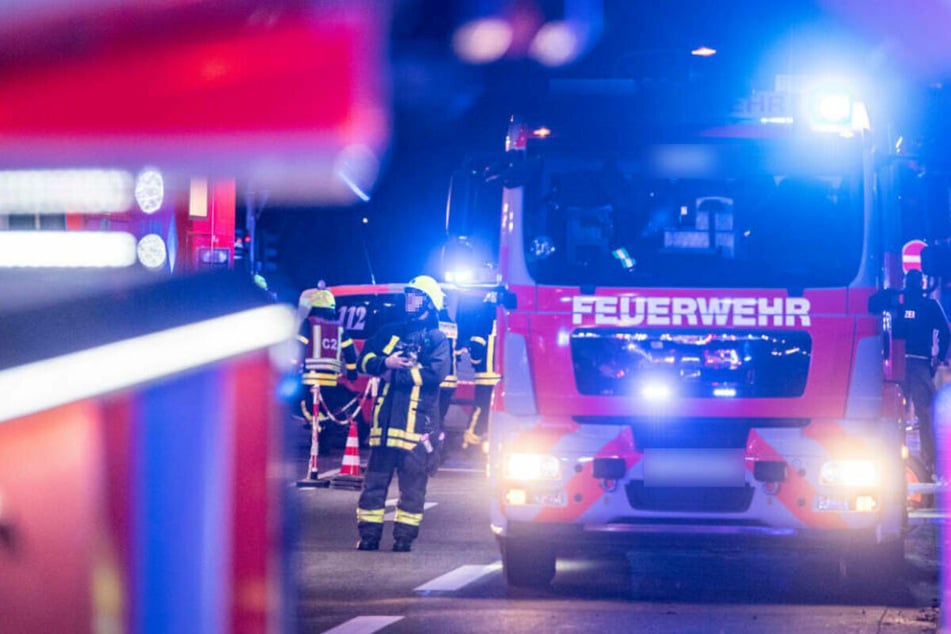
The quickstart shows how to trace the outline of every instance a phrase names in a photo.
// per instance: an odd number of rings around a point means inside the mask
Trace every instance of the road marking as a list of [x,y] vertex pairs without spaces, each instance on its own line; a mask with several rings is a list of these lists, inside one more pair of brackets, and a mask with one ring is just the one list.
[[[395,521],[395,511],[384,514],[384,521]],[[435,502],[425,502],[424,505],[424,511],[429,509],[439,504]],[[387,507],[395,507],[397,503],[396,498],[391,500],[387,500],[385,503]]]
[[403,619],[405,617],[397,616],[360,616],[349,620],[331,629],[324,632],[324,634],[371,634],[378,631],[391,624]]
[[501,570],[502,566],[501,561],[486,565],[464,565],[452,571],[416,587],[414,591],[421,594],[427,594],[431,592],[449,592],[457,590],[488,574]]

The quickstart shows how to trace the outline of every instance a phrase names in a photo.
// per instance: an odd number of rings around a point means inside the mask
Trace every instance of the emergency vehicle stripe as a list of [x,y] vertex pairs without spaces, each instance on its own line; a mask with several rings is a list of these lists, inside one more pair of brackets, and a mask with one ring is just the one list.
[[496,337],[496,324],[493,319],[492,330],[487,343],[485,357],[485,370],[488,375],[494,372],[494,352]]
[[385,508],[375,509],[363,509],[358,507],[356,511],[357,519],[358,522],[376,523],[384,523]]
[[423,518],[423,513],[410,513],[398,507],[395,514],[395,522],[401,523],[413,526],[419,526]]
[[857,434],[850,434],[838,421],[832,420],[813,421],[813,422],[803,430],[804,435],[825,448],[830,456],[847,457],[855,456],[860,457],[866,456],[872,453],[873,449],[868,443],[867,439]]
[[[535,521],[556,521],[560,522],[573,521],[579,518],[604,495],[600,480],[593,477],[593,460],[586,460],[581,464],[582,470],[574,474],[564,485],[568,504],[563,507],[546,507],[541,510]],[[616,457],[625,459],[625,473],[639,462],[643,454],[636,451],[631,427],[626,426],[621,428],[618,434],[608,442],[595,454],[596,458]]]
[[[781,483],[775,497],[792,515],[807,526],[821,528],[847,528],[849,524],[836,512],[816,512],[813,507],[817,492],[804,475],[790,466],[787,470],[787,479]],[[768,443],[754,428],[750,433],[747,448],[747,455],[754,457],[758,460],[781,461],[785,462],[785,457]],[[756,461],[746,460],[747,470],[752,471]]]

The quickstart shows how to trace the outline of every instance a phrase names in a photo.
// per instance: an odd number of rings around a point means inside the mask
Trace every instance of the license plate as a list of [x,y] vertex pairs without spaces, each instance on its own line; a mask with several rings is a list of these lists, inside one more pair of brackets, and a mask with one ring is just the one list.
[[735,487],[744,485],[745,477],[744,449],[646,449],[642,460],[645,486],[684,487]]

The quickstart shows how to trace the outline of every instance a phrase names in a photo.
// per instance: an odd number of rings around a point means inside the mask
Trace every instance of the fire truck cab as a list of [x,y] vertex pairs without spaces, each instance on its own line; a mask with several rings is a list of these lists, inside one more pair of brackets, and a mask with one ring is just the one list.
[[[894,188],[894,142],[870,127],[868,108],[851,92],[803,77],[777,77],[775,87],[729,103],[686,99],[661,108],[634,80],[569,81],[551,85],[546,105],[526,118],[511,118],[502,161],[463,174],[470,180],[505,182],[492,220],[499,229],[499,275],[506,300],[498,305],[499,343],[496,370],[502,376],[491,419],[489,481],[493,494],[491,527],[499,542],[506,578],[512,585],[546,585],[556,574],[556,558],[601,542],[647,548],[674,543],[814,548],[841,562],[851,577],[864,565],[883,566],[901,561],[906,520],[901,373],[882,313],[869,311],[869,299],[883,287],[900,287],[901,218]],[[467,200],[451,196],[449,212],[468,216]]]

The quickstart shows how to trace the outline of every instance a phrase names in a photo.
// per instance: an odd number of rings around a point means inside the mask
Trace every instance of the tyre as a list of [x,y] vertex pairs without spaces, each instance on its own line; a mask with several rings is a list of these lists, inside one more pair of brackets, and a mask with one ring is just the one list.
[[505,539],[500,542],[504,575],[508,584],[517,587],[543,587],[548,585],[555,576],[556,566],[556,557],[553,549],[548,544],[540,544],[524,540]]
[[[908,485],[931,482],[931,476],[920,460],[914,456],[909,456],[905,461],[905,469],[906,481]],[[934,507],[934,495],[930,493],[909,492],[907,499],[908,508],[911,510]]]

